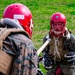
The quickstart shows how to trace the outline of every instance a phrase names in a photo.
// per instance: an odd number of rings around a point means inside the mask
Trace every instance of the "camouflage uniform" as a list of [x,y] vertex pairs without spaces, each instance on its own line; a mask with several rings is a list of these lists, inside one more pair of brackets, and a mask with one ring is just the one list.
[[[53,36],[52,36],[49,34],[44,37],[43,42],[44,43],[47,39],[48,38],[52,39],[51,40],[49,44],[48,43],[48,47],[47,45],[43,52],[43,57],[44,59],[48,59],[48,60],[52,61],[52,68],[48,70],[47,75],[55,75],[55,71],[57,66],[59,65],[61,67],[64,74],[65,75],[75,75],[75,65],[72,63],[68,63],[66,59],[64,57],[65,54],[69,52],[73,52],[71,51],[75,52],[75,36],[71,33],[69,31],[70,35],[70,39],[67,39],[66,35],[68,34],[65,34],[65,36],[59,38],[58,40],[58,44],[57,47],[58,45],[58,50],[60,54],[60,58],[61,57],[60,59],[57,54],[55,56],[51,57],[50,54],[50,52],[52,56],[54,52],[54,41]],[[56,60],[53,58],[56,57]],[[47,63],[48,65],[50,64],[48,63]],[[46,60],[46,62],[47,62],[47,61]]]
[[36,51],[32,42],[28,37],[23,34],[17,33],[13,34],[11,34],[4,40],[3,45],[3,50],[14,57],[12,66],[11,73],[10,75],[36,75],[37,73],[37,68],[38,62],[37,64],[38,60],[37,62],[37,56]]

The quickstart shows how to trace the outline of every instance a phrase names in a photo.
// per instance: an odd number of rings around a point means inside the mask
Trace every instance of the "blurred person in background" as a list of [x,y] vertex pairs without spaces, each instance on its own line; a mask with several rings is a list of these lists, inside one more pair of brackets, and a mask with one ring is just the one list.
[[65,15],[60,12],[57,12],[53,14],[50,19],[50,30],[48,34],[44,37],[43,42],[44,44],[48,39],[52,39],[51,40],[47,46],[46,46],[42,52],[43,54],[43,65],[48,72],[47,71],[47,75],[75,75],[75,36],[67,29],[66,24],[66,19]]

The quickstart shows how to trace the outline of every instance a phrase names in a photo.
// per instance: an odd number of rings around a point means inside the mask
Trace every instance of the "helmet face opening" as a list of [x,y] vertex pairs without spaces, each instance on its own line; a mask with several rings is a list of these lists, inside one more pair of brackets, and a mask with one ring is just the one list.
[[61,36],[64,34],[66,22],[66,18],[62,13],[58,12],[56,13],[54,13],[51,18],[50,21],[50,27],[51,25],[50,33],[54,36],[58,36],[56,37]]
[[[32,36],[32,31],[31,26],[32,22],[31,24],[32,15],[29,9],[29,8],[22,4],[18,3],[13,3],[15,4],[10,4],[10,5],[6,7],[3,13],[3,18],[7,18],[16,19],[18,20],[20,24],[30,36],[31,38]],[[10,14],[10,15],[9,16],[9,14]]]
[[52,29],[54,29],[54,31],[63,31],[64,25],[63,23],[59,22],[54,22],[52,25]]

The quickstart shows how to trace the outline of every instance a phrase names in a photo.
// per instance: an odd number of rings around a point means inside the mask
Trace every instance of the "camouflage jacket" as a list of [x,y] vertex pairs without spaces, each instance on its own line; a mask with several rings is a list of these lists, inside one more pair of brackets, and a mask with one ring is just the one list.
[[[60,55],[60,59],[59,57],[58,54],[56,54],[54,55],[54,44],[55,44],[55,41],[54,39],[53,36],[51,36],[48,32],[48,35],[45,36],[43,40],[43,44],[49,38],[51,39],[50,43],[45,47],[45,49],[43,50],[43,55],[45,59],[48,57],[54,61],[56,61],[57,63],[59,62],[60,63],[62,62],[62,63],[65,63],[66,61],[65,59],[64,56],[67,53],[69,52],[75,51],[75,36],[71,32],[69,32],[69,37],[67,36],[68,34],[66,34],[64,36],[58,38],[58,44],[57,47],[58,47],[58,51]],[[52,57],[50,55],[52,55]],[[56,59],[54,59],[56,57]],[[52,58],[52,57],[54,57]]]
[[3,47],[2,50],[3,50],[7,53],[13,56],[14,57],[12,65],[11,74],[9,75],[36,75],[37,73],[37,65],[38,65],[37,61],[38,63],[37,58],[36,49],[35,49],[33,44],[31,40],[26,36],[24,34],[16,33],[15,34],[11,34],[5,39],[3,43]]

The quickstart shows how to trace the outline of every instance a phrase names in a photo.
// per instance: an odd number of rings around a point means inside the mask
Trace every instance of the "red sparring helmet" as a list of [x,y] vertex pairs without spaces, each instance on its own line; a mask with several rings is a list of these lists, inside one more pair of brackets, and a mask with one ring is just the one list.
[[[50,32],[50,33],[55,36],[62,36],[64,34],[66,22],[66,17],[64,16],[65,15],[59,12],[57,12],[55,13],[51,16],[50,23],[50,27],[51,25],[50,29],[51,27]],[[58,25],[59,25],[59,26],[58,27]]]
[[11,4],[6,7],[3,13],[3,18],[7,18],[16,19],[19,21],[20,25],[23,25],[21,26],[25,29],[26,33],[27,31],[30,36],[31,38],[32,34],[32,26],[33,28],[32,19],[32,15],[28,7],[22,4],[18,3],[13,3],[15,4]]

